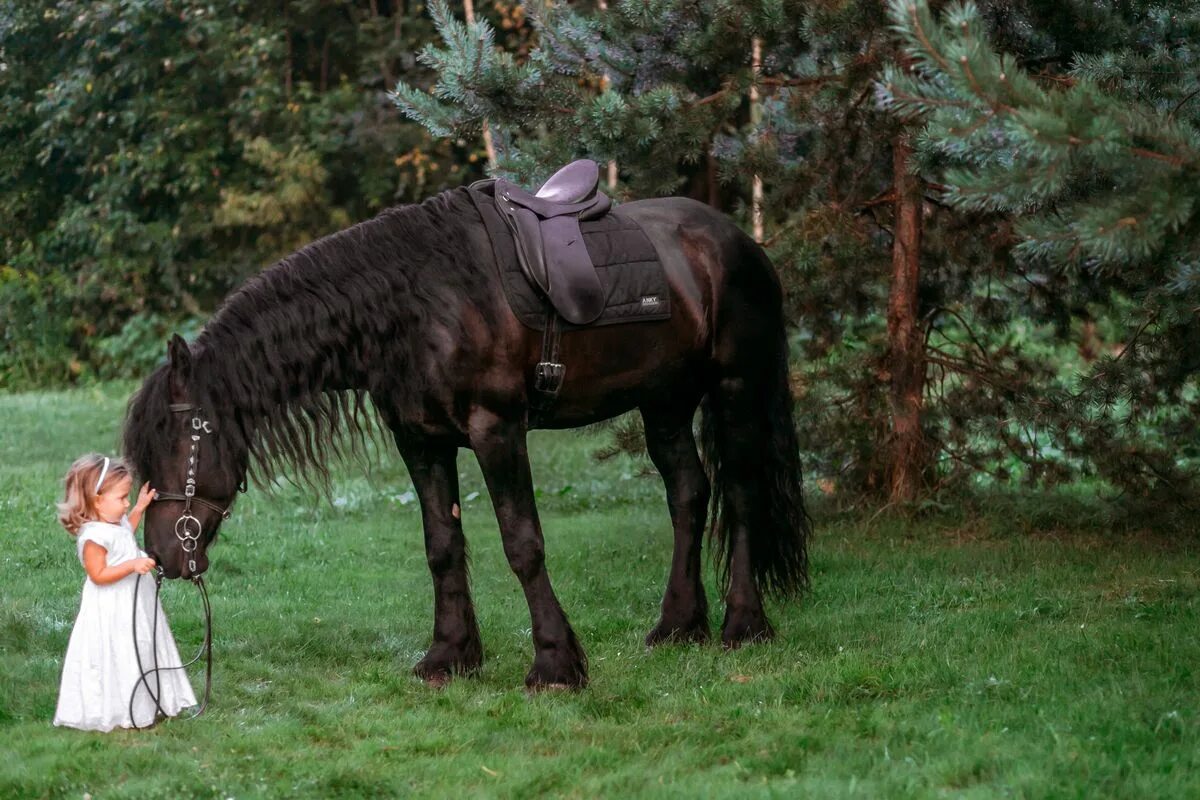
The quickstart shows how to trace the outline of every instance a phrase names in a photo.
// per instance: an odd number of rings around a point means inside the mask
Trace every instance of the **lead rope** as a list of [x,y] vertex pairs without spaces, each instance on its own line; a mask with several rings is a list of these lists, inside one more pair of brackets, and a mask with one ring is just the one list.
[[[193,580],[201,595],[205,621],[205,635],[198,652],[190,661],[175,667],[162,667],[158,665],[157,628],[162,578],[159,571],[155,577],[154,611],[152,628],[153,668],[147,671],[143,665],[137,635],[137,600],[142,574],[137,576],[133,601],[133,643],[140,676],[131,693],[129,704],[129,716],[134,729],[142,730],[152,727],[156,719],[145,726],[140,726],[135,722],[133,709],[138,690],[143,684],[153,700],[158,715],[169,716],[160,704],[161,690],[161,672],[186,669],[205,655],[205,686],[202,701],[197,710],[185,719],[194,719],[204,712],[210,700],[212,677],[212,647],[211,606],[203,579],[197,575]],[[156,689],[150,689],[149,675],[154,675]]]

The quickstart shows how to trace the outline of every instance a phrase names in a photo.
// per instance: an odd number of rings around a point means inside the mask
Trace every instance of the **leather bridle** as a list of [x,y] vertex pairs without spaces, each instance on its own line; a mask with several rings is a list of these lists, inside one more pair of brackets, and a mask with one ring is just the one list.
[[[190,718],[194,719],[205,711],[211,695],[212,671],[212,640],[211,609],[205,584],[201,576],[195,574],[195,555],[203,530],[201,523],[192,513],[192,503],[199,503],[219,513],[224,520],[230,517],[229,506],[223,507],[197,494],[197,476],[201,438],[212,434],[212,426],[203,418],[201,408],[188,403],[178,403],[169,405],[171,413],[193,412],[190,422],[190,445],[184,491],[180,493],[156,491],[155,501],[180,501],[185,504],[173,530],[181,546],[188,555],[188,566],[192,581],[200,591],[204,614],[204,639],[195,657],[186,663],[170,667],[160,667],[158,659],[158,616],[162,578],[162,566],[158,567],[155,577],[154,617],[151,621],[152,666],[148,669],[143,664],[137,633],[138,590],[142,576],[138,575],[135,585],[133,608],[133,630],[134,646],[140,676],[131,693],[129,703],[129,715],[134,728],[141,729],[154,724],[154,719],[146,726],[139,726],[133,717],[135,700],[138,690],[144,686],[153,701],[157,715],[168,716],[161,704],[161,672],[186,669],[201,658],[205,658],[205,687],[202,701]],[[155,687],[151,688],[149,679],[153,674]]]
[[154,501],[182,501],[185,505],[173,528],[182,548],[188,555],[188,572],[195,573],[195,555],[203,530],[201,523],[192,513],[192,503],[198,503],[208,507],[219,513],[223,519],[230,519],[229,506],[223,507],[214,502],[196,494],[197,488],[196,476],[199,464],[199,446],[203,436],[212,435],[211,425],[202,415],[202,408],[189,403],[175,403],[168,405],[172,413],[194,412],[190,422],[190,445],[185,486],[182,494],[157,490]]
[[[220,513],[222,519],[229,519],[229,506],[223,507],[196,494],[196,476],[200,463],[200,442],[202,438],[212,434],[212,427],[198,406],[190,403],[172,403],[169,408],[175,415],[193,411],[189,436],[193,444],[187,452],[187,473],[184,484],[184,493],[156,491],[154,501],[175,500],[185,505],[175,524],[175,537],[187,555],[187,568],[204,604],[204,639],[196,656],[186,663],[173,667],[158,667],[158,594],[162,589],[162,565],[155,574],[154,619],[150,620],[152,666],[148,669],[142,662],[142,652],[138,640],[138,591],[143,577],[139,575],[133,589],[133,651],[137,656],[139,677],[130,694],[130,720],[135,728],[141,729],[153,725],[155,720],[141,727],[133,717],[133,700],[137,698],[138,689],[144,686],[154,703],[157,715],[168,716],[161,703],[162,689],[161,673],[174,669],[185,669],[205,657],[204,698],[191,716],[192,720],[203,714],[208,705],[212,690],[212,608],[209,603],[209,594],[202,577],[196,575],[196,553],[204,527],[192,512],[192,503],[198,503]],[[150,675],[154,675],[155,688],[150,688]]]

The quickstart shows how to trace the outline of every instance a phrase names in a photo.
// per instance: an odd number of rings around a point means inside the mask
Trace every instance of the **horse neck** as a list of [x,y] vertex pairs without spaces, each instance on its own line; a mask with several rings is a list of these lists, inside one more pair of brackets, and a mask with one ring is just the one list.
[[336,275],[321,271],[321,264],[294,256],[259,275],[226,301],[197,342],[196,379],[203,392],[218,400],[214,403],[250,422],[332,392],[362,389],[366,384],[360,343],[365,339],[356,326],[362,311],[354,308],[354,299],[336,285]]
[[269,436],[308,433],[296,417],[316,416],[317,433],[327,434],[350,416],[358,422],[366,387],[388,382],[388,402],[398,409],[418,406],[422,382],[397,378],[420,370],[429,358],[429,331],[458,325],[456,308],[465,293],[478,283],[453,273],[468,261],[445,256],[469,238],[457,220],[475,213],[466,192],[448,192],[418,205],[389,210],[370,220],[311,244],[249,281],[221,307],[197,342],[198,380],[237,421],[251,443],[259,427]]
[[[346,387],[348,376],[338,363],[337,354],[348,345],[346,332],[324,325],[301,326],[294,324],[280,325],[273,309],[261,314],[255,325],[235,331],[229,330],[207,338],[200,346],[197,374],[210,389],[236,401],[260,401],[272,405],[286,405],[296,397]],[[291,317],[298,312],[283,309],[283,316]]]
[[361,441],[366,422],[363,399],[365,379],[359,333],[347,323],[360,315],[340,307],[331,294],[329,303],[316,300],[308,291],[322,287],[309,281],[302,292],[273,288],[267,280],[257,280],[226,302],[196,344],[193,386],[199,402],[217,425],[225,429],[231,458],[250,466],[259,478],[272,476],[290,465],[306,475],[328,476],[326,464],[339,454],[338,434],[349,426]]

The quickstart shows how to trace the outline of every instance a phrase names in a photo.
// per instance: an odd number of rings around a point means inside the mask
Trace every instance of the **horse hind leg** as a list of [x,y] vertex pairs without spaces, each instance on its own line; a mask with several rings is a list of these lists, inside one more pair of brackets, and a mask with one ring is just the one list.
[[483,659],[482,645],[470,593],[465,539],[458,510],[460,501],[456,461],[457,447],[425,442],[415,446],[401,446],[401,453],[412,478],[421,503],[427,560],[434,584],[434,622],[433,641],[427,653],[414,667],[414,674],[434,686],[444,685],[455,674],[474,674],[480,669]]
[[709,637],[707,600],[701,578],[701,550],[710,492],[710,485],[699,457],[692,427],[693,405],[686,412],[642,409],[648,454],[664,481],[674,534],[674,546],[669,575],[662,603],[660,620],[644,640],[648,646],[672,642],[703,642]]
[[773,637],[774,631],[764,611],[762,594],[752,571],[751,538],[761,504],[767,502],[755,480],[755,461],[759,456],[755,418],[748,407],[748,390],[740,379],[722,380],[718,396],[709,398],[710,407],[705,409],[707,423],[716,429],[709,432],[720,458],[714,481],[718,489],[718,508],[714,509],[716,522],[718,554],[726,605],[721,638],[724,646],[730,649],[752,641],[764,641]]
[[799,447],[794,427],[785,336],[780,313],[764,313],[773,306],[778,309],[778,285],[766,284],[755,313],[730,314],[725,330],[718,333],[716,352],[717,370],[702,410],[704,451],[714,489],[714,537],[726,595],[726,612],[722,628],[722,642],[727,648],[772,637],[774,632],[762,606],[764,591],[786,598],[800,594],[807,586],[807,541],[810,524],[802,499]]

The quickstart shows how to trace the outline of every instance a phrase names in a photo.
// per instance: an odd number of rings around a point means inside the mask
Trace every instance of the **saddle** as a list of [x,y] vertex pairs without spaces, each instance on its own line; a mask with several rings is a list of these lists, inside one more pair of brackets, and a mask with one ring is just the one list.
[[599,166],[591,160],[577,160],[561,168],[535,192],[530,192],[504,179],[496,179],[494,194],[497,209],[512,233],[519,263],[527,278],[540,288],[559,315],[571,324],[586,325],[596,320],[605,308],[605,291],[584,243],[580,222],[602,218],[611,208],[611,200],[598,190]]

